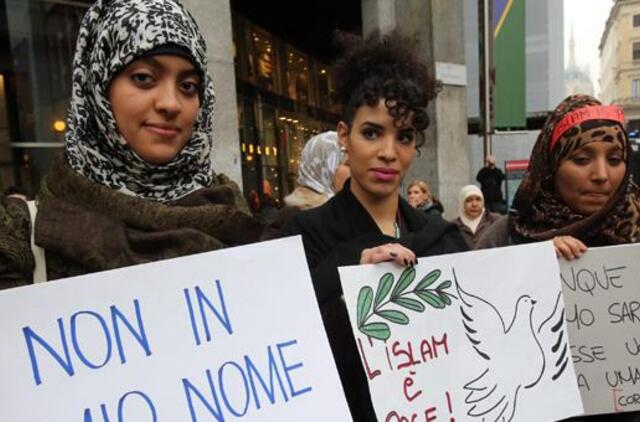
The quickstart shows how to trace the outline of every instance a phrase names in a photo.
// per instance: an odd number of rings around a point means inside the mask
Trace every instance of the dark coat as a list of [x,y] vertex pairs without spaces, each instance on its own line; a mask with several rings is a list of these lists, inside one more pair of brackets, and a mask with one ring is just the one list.
[[502,190],[501,186],[503,181],[505,178],[503,171],[496,167],[490,168],[484,167],[477,173],[476,180],[480,183],[485,202],[489,203],[498,202],[503,200]]
[[404,199],[400,198],[399,209],[404,225],[404,233],[399,240],[382,234],[374,220],[351,192],[348,181],[344,188],[323,206],[296,214],[283,229],[284,236],[301,234],[318,302],[346,396],[355,421],[376,421],[375,415],[369,395],[366,377],[361,364],[345,305],[339,280],[338,267],[359,264],[362,250],[392,242],[397,242],[414,251],[418,257],[466,251],[468,247],[456,226],[438,217],[429,216],[411,207]]
[[452,222],[457,225],[470,248],[476,250],[478,241],[491,225],[500,219],[501,215],[497,213],[495,213],[485,210],[481,220],[476,229],[474,234],[469,227],[464,224],[460,217],[455,218]]
[[[38,198],[38,212],[35,223],[35,243],[45,250],[48,280],[74,276],[197,253],[258,241],[263,226],[251,217],[236,185],[224,176],[218,174],[210,187],[198,190],[172,203],[161,203],[130,196],[93,182],[71,169],[63,159],[57,159],[42,183]],[[0,202],[0,289],[19,286],[31,283],[35,263],[30,244],[32,225],[26,204],[22,200],[2,198]]]
[[442,216],[443,212],[444,212],[442,204],[438,201],[434,201],[434,202],[426,204],[422,204],[415,208],[423,212],[428,215],[437,216]]

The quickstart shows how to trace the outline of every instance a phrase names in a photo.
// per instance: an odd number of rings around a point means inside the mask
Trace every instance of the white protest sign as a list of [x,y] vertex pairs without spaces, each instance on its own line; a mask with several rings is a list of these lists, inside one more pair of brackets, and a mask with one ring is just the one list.
[[392,264],[340,268],[341,281],[352,325],[369,384],[375,410],[379,421],[391,422],[472,421],[552,421],[583,413],[567,339],[558,263],[551,242],[520,246],[423,258],[415,268],[404,269]]
[[15,422],[115,422],[190,421],[347,421],[351,419],[321,320],[301,242],[297,237],[169,260],[0,292],[0,420]]
[[590,248],[580,259],[569,262],[562,260],[560,264],[572,354],[585,409],[588,414],[620,412],[640,410],[640,259],[640,244],[599,248]]

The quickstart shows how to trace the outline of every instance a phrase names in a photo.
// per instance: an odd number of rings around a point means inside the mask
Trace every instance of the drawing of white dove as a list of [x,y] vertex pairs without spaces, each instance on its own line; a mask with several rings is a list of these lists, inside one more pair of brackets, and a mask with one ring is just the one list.
[[533,314],[538,302],[525,293],[516,300],[513,314],[502,316],[495,306],[479,296],[463,291],[456,278],[456,285],[460,299],[460,309],[466,336],[472,347],[482,359],[487,367],[463,387],[468,393],[464,401],[468,406],[467,416],[484,421],[511,421],[516,413],[518,396],[522,389],[529,389],[535,387],[546,373],[555,381],[564,371],[569,359],[567,335],[564,331],[564,310],[559,291],[552,313],[538,327],[534,327]]

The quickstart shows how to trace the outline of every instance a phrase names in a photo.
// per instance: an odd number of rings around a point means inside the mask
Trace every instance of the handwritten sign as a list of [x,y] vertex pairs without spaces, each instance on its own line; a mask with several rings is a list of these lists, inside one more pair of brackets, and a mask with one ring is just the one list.
[[351,322],[369,383],[373,403],[379,421],[390,422],[410,421],[419,422],[467,420],[546,421],[562,419],[583,413],[567,339],[558,263],[551,242],[535,244],[420,259],[420,264],[413,268],[404,269],[392,264],[340,268],[340,275]]
[[640,261],[640,245],[592,248],[577,261],[561,261],[561,273],[571,345],[571,350],[585,410],[589,414],[620,412],[640,410]]
[[320,317],[300,239],[291,238],[137,266],[23,288],[0,292],[0,420],[16,422],[61,421],[106,422],[270,420],[287,421],[346,421],[351,420]]

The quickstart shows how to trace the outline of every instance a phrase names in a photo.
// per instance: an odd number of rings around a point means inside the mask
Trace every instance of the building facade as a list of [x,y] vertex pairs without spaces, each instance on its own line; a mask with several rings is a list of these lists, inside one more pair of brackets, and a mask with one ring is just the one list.
[[[495,133],[492,137],[493,151],[499,166],[503,168],[505,161],[528,159],[539,132],[539,128],[545,117],[564,97],[565,92],[564,81],[564,47],[563,0],[537,0],[526,2],[526,36],[525,40],[526,56],[526,96],[527,130]],[[468,94],[467,113],[470,123],[478,120],[480,114],[479,110],[478,1],[464,1],[465,21],[465,51],[467,66]],[[470,130],[468,137],[469,182],[473,182],[477,173],[483,165],[483,138]]]
[[640,0],[616,0],[608,17],[599,47],[600,55],[600,84],[601,88],[600,97],[604,103],[610,103],[619,105],[624,109],[630,130],[640,130]]

